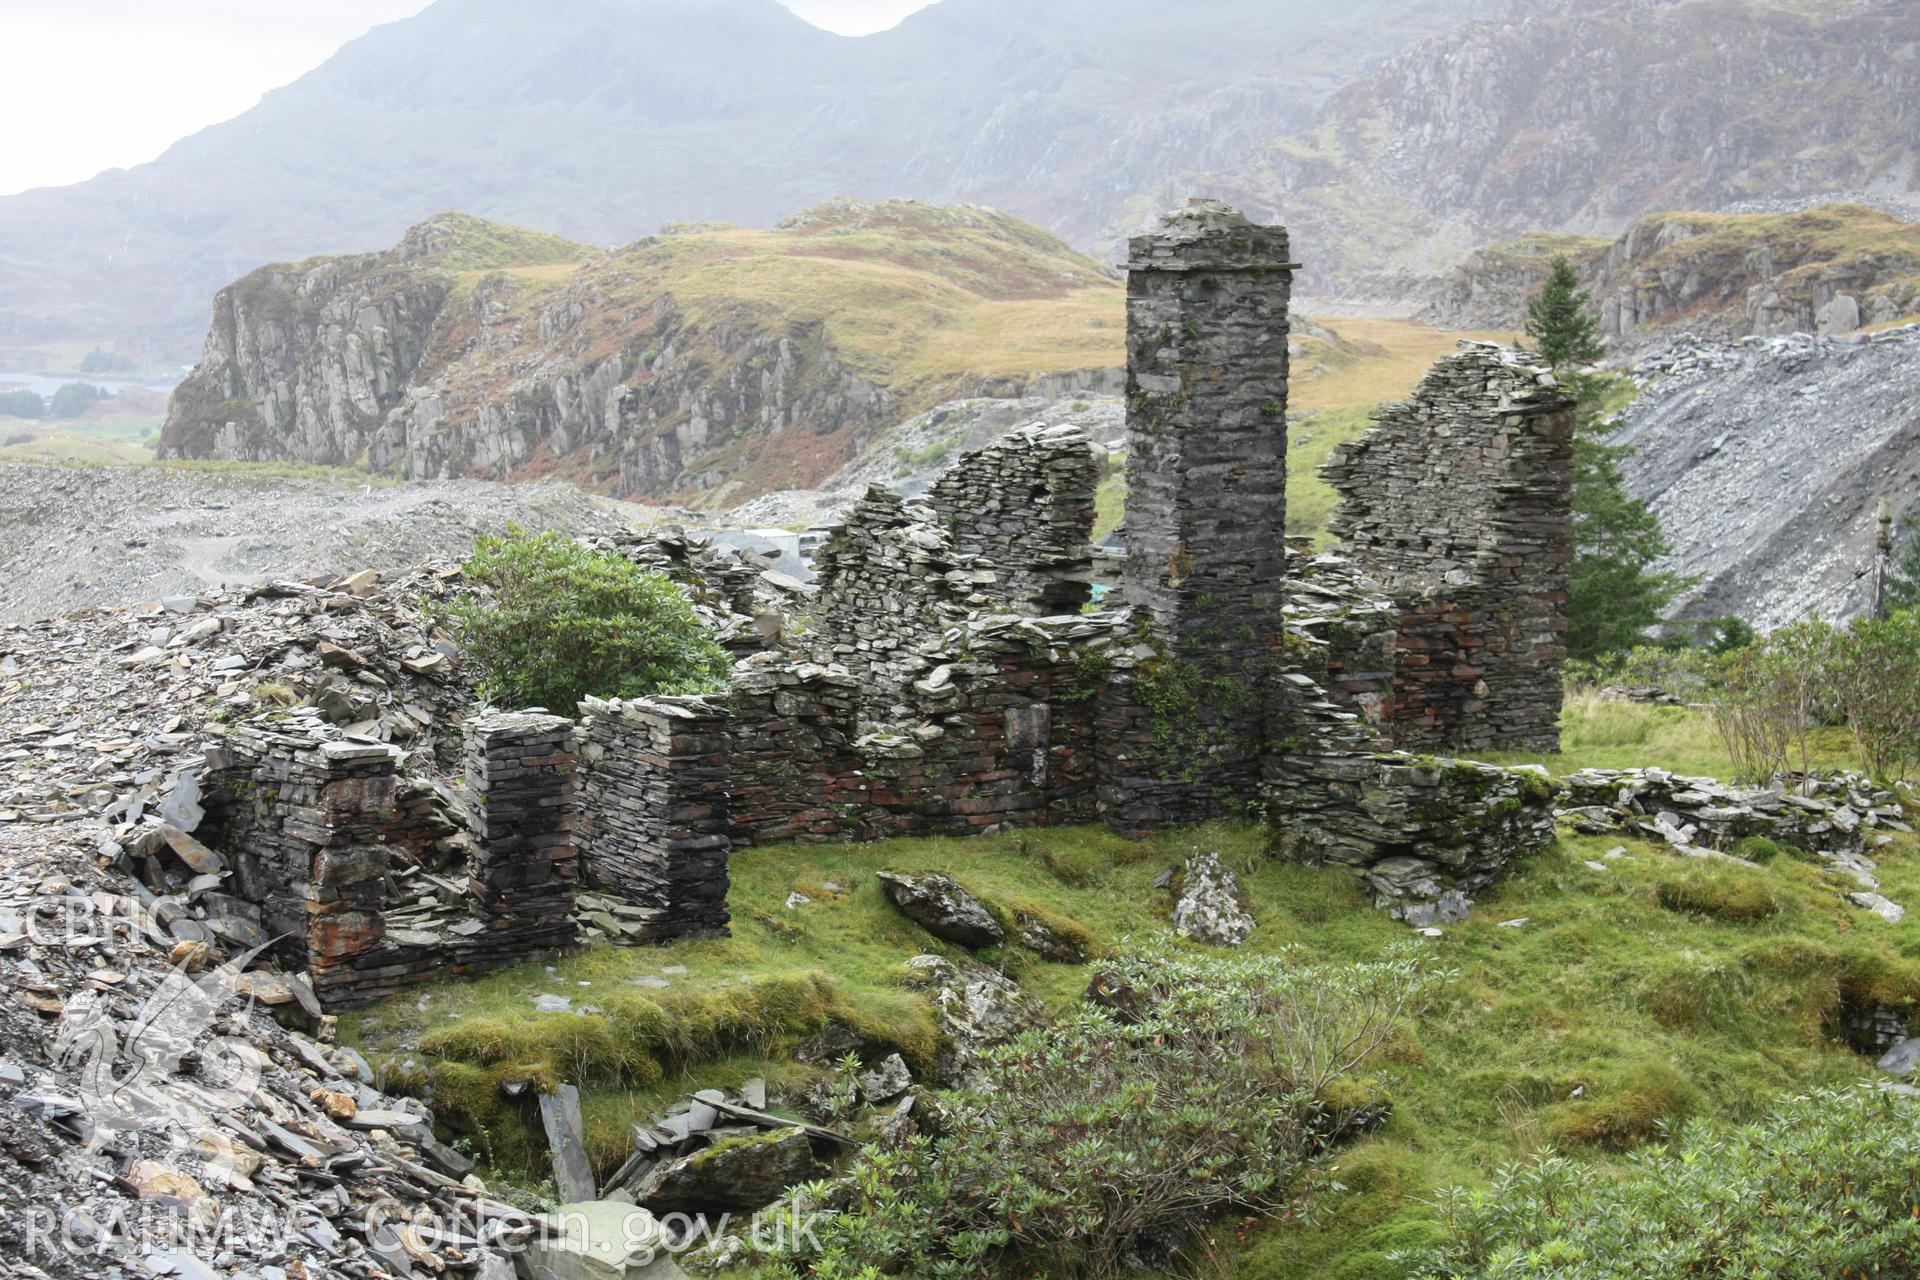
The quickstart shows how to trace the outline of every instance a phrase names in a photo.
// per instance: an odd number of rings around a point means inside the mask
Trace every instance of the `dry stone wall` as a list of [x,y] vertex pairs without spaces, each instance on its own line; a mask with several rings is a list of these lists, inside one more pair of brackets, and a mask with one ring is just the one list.
[[807,645],[814,662],[843,666],[860,678],[864,705],[884,715],[895,693],[929,665],[915,652],[966,615],[966,601],[981,582],[964,564],[936,511],[923,501],[909,503],[880,485],[873,485],[813,556],[820,591]]
[[584,851],[588,881],[649,913],[645,923],[649,941],[726,930],[728,877],[727,793],[729,769],[728,711],[722,701],[701,696],[628,700],[587,700],[583,728],[588,767],[582,786],[588,817]]
[[844,666],[862,681],[862,707],[881,718],[900,709],[900,699],[911,684],[935,668],[946,631],[976,614],[1076,614],[1090,597],[1093,566],[1091,542],[1098,468],[1089,440],[1079,428],[1035,425],[1014,430],[991,446],[965,454],[934,483],[924,499],[906,500],[880,485],[872,485],[814,556],[814,568],[820,589],[809,652],[815,663]]
[[1424,748],[1557,750],[1567,620],[1574,402],[1544,365],[1528,353],[1483,343],[1463,343],[1459,352],[1436,363],[1408,401],[1382,407],[1369,434],[1337,451],[1322,473],[1342,497],[1329,526],[1358,564],[1384,585],[1400,607],[1394,654],[1395,678],[1384,721],[1398,746]]
[[[465,726],[467,783],[475,798],[474,838],[468,863],[468,881],[478,917],[487,926],[461,943],[463,961],[487,967],[510,963],[527,950],[561,947],[574,941],[573,911],[578,887],[578,862],[574,841],[576,813],[575,780],[579,759],[575,749],[575,725],[570,719],[546,714],[500,714],[470,719]],[[505,943],[497,953],[488,948],[493,943]]]
[[1016,429],[985,449],[966,455],[932,484],[927,495],[946,527],[956,551],[990,567],[988,581],[975,577],[976,593],[1007,611],[1043,615],[1077,613],[1089,598],[1093,567],[1090,540],[1099,470],[1086,434],[1076,427],[1035,425]]
[[[389,745],[345,740],[317,721],[288,719],[236,726],[207,752],[208,839],[232,855],[237,893],[257,906],[285,961],[305,967],[325,1008],[359,1007],[422,981],[504,967],[535,951],[561,948],[574,942],[573,723],[561,717],[519,715],[477,718],[466,726],[471,798],[464,879],[424,872],[419,863],[429,844],[443,844],[444,819],[425,804],[407,804],[407,792],[423,797],[429,790],[399,774],[404,754]],[[440,900],[422,907],[413,890],[438,891]]]

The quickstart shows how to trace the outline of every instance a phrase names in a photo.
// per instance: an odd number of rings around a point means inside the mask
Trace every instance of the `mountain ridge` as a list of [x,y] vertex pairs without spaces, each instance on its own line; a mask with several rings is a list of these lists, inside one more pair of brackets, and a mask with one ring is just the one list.
[[1616,235],[1639,216],[1670,209],[1712,210],[1742,200],[1824,190],[1920,189],[1920,119],[1903,106],[1920,93],[1920,30],[1910,1],[1659,0],[1654,3],[1525,6],[1511,20],[1473,23],[1428,38],[1332,96],[1309,128],[1276,141],[1248,166],[1186,178],[1154,193],[1163,202],[1197,181],[1262,220],[1285,220],[1306,267],[1302,289],[1406,297],[1482,246],[1528,232]]
[[559,0],[536,11],[494,0],[438,0],[416,17],[374,28],[306,77],[266,94],[255,109],[178,142],[152,164],[0,199],[0,348],[64,340],[111,340],[184,359],[203,335],[207,297],[263,262],[375,249],[440,209],[453,208],[603,246],[628,242],[668,221],[717,219],[758,226],[836,195],[990,204],[1045,226],[1084,248],[1097,243],[1137,192],[1181,167],[1230,165],[1278,132],[1305,123],[1319,98],[1414,38],[1497,6],[1498,0],[1360,0],[1327,19],[1307,0],[1196,0],[1177,13],[1137,0],[1102,7],[1080,0],[1034,9],[987,0],[943,0],[889,30],[854,39],[816,30],[770,0],[730,0],[725,22],[686,0]]

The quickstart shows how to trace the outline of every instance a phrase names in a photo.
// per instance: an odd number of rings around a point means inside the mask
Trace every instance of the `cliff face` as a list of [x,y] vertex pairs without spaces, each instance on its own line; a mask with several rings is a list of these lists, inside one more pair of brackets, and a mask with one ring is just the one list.
[[1210,176],[1207,188],[1256,215],[1286,220],[1307,270],[1302,286],[1311,292],[1373,284],[1393,292],[1442,274],[1475,248],[1529,231],[1615,235],[1637,218],[1662,209],[1718,209],[1742,199],[1835,191],[1914,188],[1920,147],[1920,31],[1911,0],[1780,2],[1776,0],[1621,1],[1580,6],[1580,13],[1542,4],[1509,21],[1478,23],[1430,37],[1329,99],[1312,128],[1276,143],[1252,164]]
[[472,219],[440,218],[413,230],[394,251],[261,269],[220,293],[202,362],[177,392],[161,439],[160,456],[295,460],[368,466],[417,478],[560,476],[601,491],[718,505],[821,480],[893,424],[954,395],[1101,390],[1116,386],[1124,321],[1121,288],[1096,265],[1036,228],[988,210],[841,201],[789,220],[771,232],[695,226],[605,254]]
[[1554,254],[1566,254],[1595,298],[1601,333],[1615,349],[1635,349],[1677,330],[1717,338],[1794,333],[1839,334],[1920,313],[1920,227],[1874,209],[1853,205],[1829,205],[1784,214],[1720,215],[1669,212],[1642,219],[1615,241],[1538,234],[1476,252],[1452,272],[1419,316],[1440,328],[1506,328],[1520,325],[1528,299],[1546,279]]
[[1433,288],[1429,299],[1416,311],[1416,318],[1437,328],[1464,330],[1516,330],[1523,324],[1528,301],[1544,282],[1556,257],[1565,256],[1589,286],[1612,245],[1609,239],[1540,233],[1510,240],[1474,251]]
[[400,403],[464,272],[549,268],[566,271],[595,255],[593,249],[451,213],[418,225],[392,250],[261,268],[218,292],[201,360],[174,392],[158,450],[160,458],[222,458],[255,461],[287,459],[343,465],[363,459],[387,413]]

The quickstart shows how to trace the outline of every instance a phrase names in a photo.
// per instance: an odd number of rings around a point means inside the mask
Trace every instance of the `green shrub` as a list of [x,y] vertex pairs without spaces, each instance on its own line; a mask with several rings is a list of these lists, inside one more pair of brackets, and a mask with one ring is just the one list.
[[1712,652],[1700,648],[1642,645],[1627,650],[1606,654],[1589,661],[1569,660],[1566,666],[1566,682],[1574,688],[1637,685],[1653,686],[1685,702],[1697,702],[1711,695],[1717,686],[1718,667]]
[[1699,1120],[1684,1127],[1677,1141],[1630,1156],[1625,1174],[1561,1157],[1504,1169],[1490,1188],[1447,1191],[1439,1201],[1446,1243],[1411,1255],[1408,1273],[1426,1280],[1634,1280],[1638,1278],[1912,1276],[1920,1266],[1920,1099],[1863,1088],[1788,1099],[1761,1121],[1740,1126]]
[[1767,918],[1780,910],[1780,901],[1771,886],[1758,874],[1735,864],[1699,860],[1669,871],[1660,877],[1656,886],[1657,898],[1661,906],[1670,910],[1709,917],[1729,922],[1751,922]]
[[1828,699],[1844,719],[1855,743],[1860,769],[1872,776],[1890,780],[1910,776],[1920,759],[1920,611],[1908,611],[1884,619],[1860,618],[1834,636],[1825,676]]
[[1143,1237],[1184,1229],[1226,1207],[1271,1212],[1295,1199],[1320,1150],[1351,1120],[1322,1101],[1350,1092],[1335,1088],[1426,1006],[1438,981],[1405,952],[1371,964],[1309,966],[1292,957],[1228,958],[1170,949],[1108,961],[1097,985],[1105,998],[986,1054],[977,1086],[948,1099],[938,1135],[865,1150],[835,1201],[841,1208],[814,1221],[812,1242],[772,1256],[800,1274],[844,1280],[875,1275],[976,1276],[1005,1263],[1020,1275],[1104,1276],[1117,1273]]
[[669,579],[644,571],[619,554],[593,550],[551,531],[532,535],[512,526],[504,536],[481,536],[464,572],[477,589],[446,608],[444,618],[485,673],[480,692],[488,699],[507,706],[542,706],[568,714],[584,696],[625,697],[710,691],[721,687],[729,660],[694,612],[685,593]]

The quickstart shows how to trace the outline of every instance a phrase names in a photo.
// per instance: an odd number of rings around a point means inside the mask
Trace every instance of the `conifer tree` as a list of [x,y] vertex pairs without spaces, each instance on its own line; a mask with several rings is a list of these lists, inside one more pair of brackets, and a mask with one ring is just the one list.
[[1620,462],[1631,450],[1604,442],[1617,423],[1603,420],[1591,405],[1584,403],[1575,439],[1572,536],[1573,556],[1568,585],[1569,630],[1567,640],[1569,656],[1589,661],[1645,643],[1647,631],[1661,621],[1662,612],[1686,584],[1678,575],[1650,571],[1652,564],[1671,550],[1651,509],[1626,493]]
[[1580,404],[1575,441],[1572,527],[1573,557],[1569,581],[1569,656],[1588,661],[1641,644],[1686,582],[1675,574],[1652,572],[1651,565],[1671,550],[1651,509],[1627,493],[1620,463],[1631,450],[1605,442],[1619,424],[1606,403],[1620,383],[1618,379],[1575,371],[1606,355],[1589,308],[1591,301],[1565,256],[1556,257],[1547,284],[1529,304],[1525,332]]
[[1605,348],[1596,335],[1596,318],[1590,313],[1591,295],[1580,287],[1578,277],[1568,259],[1563,255],[1554,257],[1548,279],[1539,293],[1529,302],[1524,331],[1538,353],[1558,371],[1595,363],[1605,354]]

